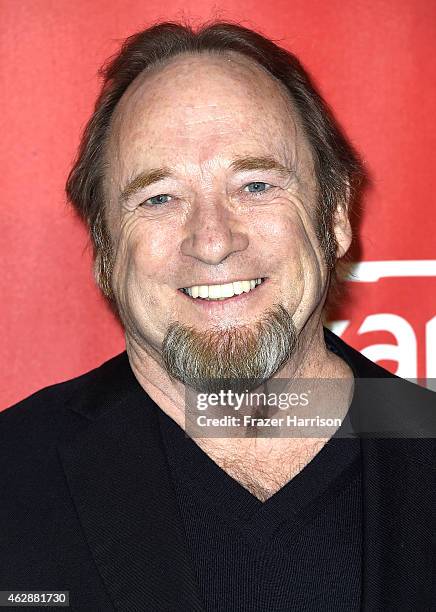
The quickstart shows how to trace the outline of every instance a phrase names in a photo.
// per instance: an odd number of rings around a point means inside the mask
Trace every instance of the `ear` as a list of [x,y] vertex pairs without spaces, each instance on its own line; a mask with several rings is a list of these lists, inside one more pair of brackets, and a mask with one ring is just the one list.
[[334,216],[333,228],[337,244],[336,255],[338,259],[344,256],[350,247],[352,240],[352,231],[348,211],[348,197],[347,201],[338,203]]

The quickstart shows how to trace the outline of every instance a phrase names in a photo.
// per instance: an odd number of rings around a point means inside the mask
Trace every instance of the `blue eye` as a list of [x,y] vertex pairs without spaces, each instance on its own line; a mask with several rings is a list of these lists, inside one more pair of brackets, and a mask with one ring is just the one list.
[[269,189],[267,188],[272,186],[267,183],[263,182],[253,182],[248,184],[244,187],[244,191],[247,188],[249,193],[262,193],[268,190]]
[[166,194],[160,194],[152,197],[146,200],[145,200],[144,204],[148,204],[152,206],[157,206],[165,204],[171,199],[171,196],[170,196]]

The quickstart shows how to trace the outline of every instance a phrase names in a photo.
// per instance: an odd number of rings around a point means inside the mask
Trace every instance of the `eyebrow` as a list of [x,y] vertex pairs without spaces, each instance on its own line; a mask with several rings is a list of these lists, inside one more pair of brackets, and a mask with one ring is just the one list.
[[123,190],[119,198],[121,202],[125,202],[136,192],[152,184],[168,178],[172,176],[172,172],[167,168],[158,168],[142,172],[136,176],[133,180],[131,180]]
[[[292,173],[292,170],[281,164],[271,156],[263,156],[259,157],[253,156],[242,156],[237,158],[230,164],[230,168],[236,172],[256,170],[273,170],[285,176],[287,176]],[[120,202],[125,202],[133,195],[140,190],[154,183],[164,180],[173,176],[173,174],[169,168],[163,167],[142,172],[132,179],[122,191],[119,198]]]
[[263,170],[273,170],[287,176],[292,173],[291,169],[281,164],[271,156],[251,157],[253,156],[242,156],[244,157],[239,157],[231,163],[230,167],[236,172],[240,171]]

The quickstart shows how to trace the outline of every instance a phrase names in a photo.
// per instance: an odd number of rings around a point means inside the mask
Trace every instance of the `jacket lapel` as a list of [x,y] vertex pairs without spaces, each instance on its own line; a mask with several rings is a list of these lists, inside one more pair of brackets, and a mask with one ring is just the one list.
[[183,528],[161,444],[155,405],[140,387],[125,364],[126,356],[116,374],[116,386],[107,376],[96,382],[101,392],[94,386],[93,397],[100,397],[100,402],[92,407],[92,397],[74,406],[73,410],[87,416],[74,434],[61,441],[58,448],[70,491],[92,555],[116,610],[132,610],[201,611],[203,607],[189,557],[184,544]]
[[[387,386],[384,379],[393,377],[326,330],[326,340],[335,346],[344,357],[358,379],[355,392],[358,398],[353,404],[360,424],[386,424],[386,432],[393,423],[392,429],[404,429],[404,438],[377,438],[371,435],[361,437],[363,509],[363,556],[362,611],[369,612],[404,610],[434,610],[436,598],[435,588],[436,566],[434,551],[435,512],[436,508],[435,487],[434,425],[435,403],[433,394],[415,387],[397,378],[398,386]],[[365,379],[373,379],[369,384]]]
[[[362,444],[364,544],[363,569],[363,611],[392,610],[433,610],[436,599],[434,589],[436,573],[434,551],[435,504],[434,485],[434,466],[432,477],[431,452],[432,440],[362,439]],[[422,460],[428,450],[428,462]]]

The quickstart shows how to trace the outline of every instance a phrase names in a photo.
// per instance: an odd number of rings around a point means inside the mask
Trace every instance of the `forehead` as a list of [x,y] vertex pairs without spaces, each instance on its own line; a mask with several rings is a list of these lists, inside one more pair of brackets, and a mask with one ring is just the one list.
[[232,52],[224,55],[205,53],[195,55],[187,54],[173,58],[163,65],[155,66],[138,76],[125,93],[118,104],[112,119],[109,138],[109,160],[114,155],[126,171],[133,165],[143,166],[150,157],[165,157],[165,163],[176,165],[182,161],[200,164],[221,155],[234,154],[276,154],[283,162],[294,156],[298,140],[302,140],[301,130],[298,126],[298,118],[284,86],[262,68],[244,56]]

